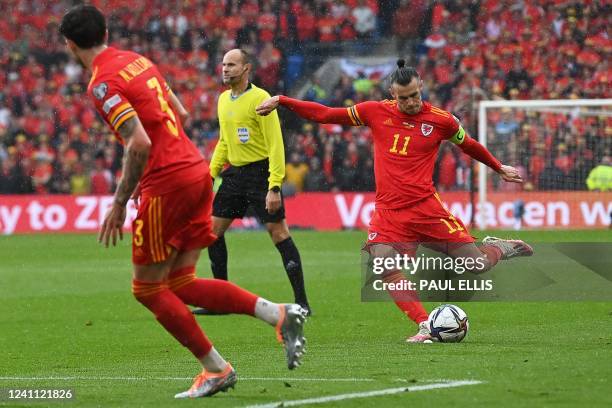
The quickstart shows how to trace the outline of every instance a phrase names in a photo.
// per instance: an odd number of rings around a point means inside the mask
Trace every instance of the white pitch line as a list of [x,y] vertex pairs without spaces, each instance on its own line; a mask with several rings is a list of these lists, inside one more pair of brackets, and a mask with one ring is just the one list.
[[[45,380],[54,381],[137,381],[174,381],[193,380],[193,377],[92,377],[67,376],[63,377],[59,376],[41,377],[0,377],[0,381],[41,381]],[[331,382],[372,382],[376,380],[369,378],[302,378],[248,377],[239,376],[239,381],[285,381],[289,382],[294,381]]]
[[271,402],[266,404],[251,405],[244,408],[272,408],[296,406],[311,404],[317,404],[352,399],[373,397],[385,395],[389,395],[407,392],[423,391],[435,389],[450,388],[472,385],[481,384],[481,381],[471,380],[465,380],[463,381],[456,381],[441,383],[437,383],[397,388],[392,388],[373,391],[354,393],[342,394],[322,397],[298,400]]

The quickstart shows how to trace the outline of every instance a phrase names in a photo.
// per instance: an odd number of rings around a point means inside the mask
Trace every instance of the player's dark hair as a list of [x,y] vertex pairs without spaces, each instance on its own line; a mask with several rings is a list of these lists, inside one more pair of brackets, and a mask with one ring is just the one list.
[[74,42],[79,48],[88,49],[104,44],[105,37],[107,29],[106,20],[102,12],[92,5],[79,5],[70,9],[63,17],[58,31],[66,38]]
[[390,75],[389,80],[389,85],[396,83],[400,85],[405,86],[411,82],[413,78],[421,78],[415,68],[409,66],[405,66],[407,62],[403,59],[398,59],[397,64],[398,68]]

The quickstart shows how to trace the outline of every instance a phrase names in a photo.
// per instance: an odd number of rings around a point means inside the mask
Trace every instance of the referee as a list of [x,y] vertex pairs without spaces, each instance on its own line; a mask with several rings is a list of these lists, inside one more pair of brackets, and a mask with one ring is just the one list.
[[[306,295],[300,254],[290,235],[286,221],[281,191],[281,187],[285,174],[285,162],[283,141],[279,119],[276,112],[264,117],[255,114],[255,108],[270,96],[266,91],[255,86],[248,79],[252,67],[248,53],[241,49],[233,49],[225,54],[223,60],[223,83],[231,87],[220,95],[218,102],[218,115],[220,127],[220,136],[210,164],[212,177],[222,176],[222,183],[213,201],[213,231],[218,237],[217,241],[208,248],[214,278],[228,280],[227,262],[228,254],[224,234],[235,218],[243,218],[249,206],[265,226],[280,254],[295,297],[295,301],[310,313],[310,309]],[[207,314],[202,310],[196,310],[198,314]],[[228,162],[229,168],[222,170]]]

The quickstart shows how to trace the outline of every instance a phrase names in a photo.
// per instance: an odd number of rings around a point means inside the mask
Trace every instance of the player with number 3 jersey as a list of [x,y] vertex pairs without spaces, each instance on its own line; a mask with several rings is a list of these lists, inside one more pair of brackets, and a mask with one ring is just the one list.
[[[369,101],[345,108],[330,108],[317,103],[297,100],[280,95],[266,100],[256,109],[259,114],[266,115],[281,104],[304,118],[322,123],[332,123],[351,126],[367,126],[372,129],[374,146],[374,169],[376,185],[375,211],[369,226],[366,248],[372,256],[392,256],[398,252],[414,255],[419,244],[426,244],[454,257],[481,258],[483,267],[472,271],[478,273],[488,270],[501,259],[531,255],[534,251],[522,241],[486,237],[482,247],[477,247],[464,224],[446,209],[434,187],[433,172],[440,144],[447,140],[460,147],[462,151],[490,167],[507,182],[523,182],[515,167],[503,165],[483,146],[469,136],[455,115],[421,100],[422,81],[415,68],[405,67],[405,60],[398,60],[398,67],[391,76],[389,91],[393,100]],[[431,339],[426,323],[428,315],[414,293],[391,290],[391,295],[400,309],[419,326],[419,332],[406,340],[410,342],[421,342]],[[384,277],[385,281],[396,282],[405,279],[400,271],[390,271]]]
[[[180,249],[202,248],[211,244],[216,238],[211,231],[210,212],[200,211],[190,214],[199,216],[192,224],[188,235],[183,232],[184,240],[179,239],[174,229],[182,224],[169,219],[188,215],[176,211],[182,205],[185,194],[189,194],[193,187],[210,180],[210,172],[207,164],[195,146],[187,137],[170,103],[172,91],[153,63],[145,57],[133,52],[107,47],[92,61],[92,76],[88,86],[88,91],[99,113],[115,133],[118,140],[124,144],[119,130],[124,123],[137,116],[151,141],[147,165],[138,183],[141,197],[138,215],[134,222],[133,259],[136,264],[146,264],[165,260],[169,254],[168,244]],[[165,237],[172,237],[173,242],[166,242]],[[201,207],[206,208],[206,203]]]
[[144,306],[152,312],[159,323],[200,362],[202,369],[189,390],[176,394],[176,398],[207,397],[234,387],[237,377],[234,368],[217,351],[197,323],[186,304],[225,314],[235,313],[251,315],[276,327],[277,337],[285,346],[288,369],[296,368],[304,351],[303,325],[307,313],[297,304],[274,304],[229,282],[215,279],[197,279],[195,269],[201,249],[211,244],[216,238],[212,231],[212,182],[207,164],[183,130],[180,119],[186,117],[187,113],[154,64],[143,55],[106,46],[108,35],[105,16],[92,5],[78,5],[64,15],[59,30],[71,55],[93,74],[87,90],[97,109],[124,147],[122,175],[114,195],[113,203],[105,216],[98,239],[107,247],[121,239],[128,201],[133,194],[141,196],[137,215],[132,225],[133,296]]
[[115,133],[119,140],[124,143],[117,130],[129,119],[137,115],[152,142],[148,164],[140,181],[141,193],[157,195],[191,184],[209,175],[208,166],[196,147],[187,137],[180,121],[170,104],[172,91],[156,67],[149,59],[134,52],[121,50],[112,47],[108,47],[93,59],[91,79],[88,86],[88,91],[98,111]]

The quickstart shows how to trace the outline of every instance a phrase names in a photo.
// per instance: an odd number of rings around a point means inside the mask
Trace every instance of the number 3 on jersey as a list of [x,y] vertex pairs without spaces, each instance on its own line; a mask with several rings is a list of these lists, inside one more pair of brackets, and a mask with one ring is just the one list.
[[407,148],[410,140],[410,136],[405,136],[403,139],[403,145],[400,151],[397,150],[399,139],[400,141],[400,134],[396,134],[392,137],[394,137],[394,142],[392,148],[388,151],[395,154],[403,155],[401,156],[407,156]]
[[166,120],[166,124],[171,133],[178,138],[179,134],[178,128],[176,124],[176,118],[174,113],[164,96],[162,89],[158,80],[156,77],[153,77],[147,81],[147,85],[149,88],[157,91],[157,95],[160,105],[162,112],[166,113],[170,118],[169,120]]
[[144,223],[144,221],[138,219],[136,220],[135,221],[135,226],[133,235],[133,239],[134,245],[139,247],[142,246],[144,241],[142,231]]

